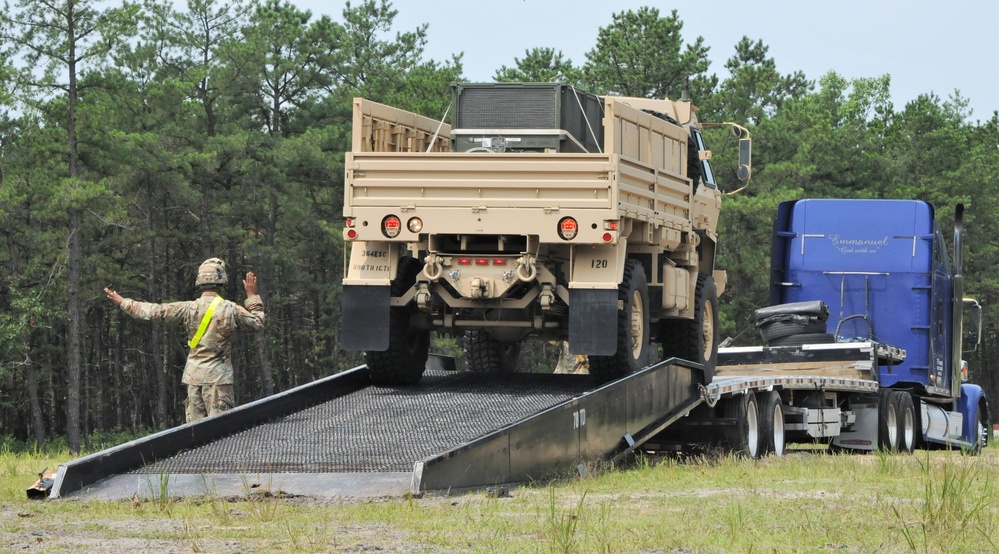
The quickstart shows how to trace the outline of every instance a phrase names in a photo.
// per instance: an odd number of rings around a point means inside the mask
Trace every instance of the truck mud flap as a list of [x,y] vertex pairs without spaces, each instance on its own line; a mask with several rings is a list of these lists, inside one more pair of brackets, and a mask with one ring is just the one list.
[[569,350],[575,354],[608,356],[615,354],[617,347],[616,331],[617,327],[618,295],[617,289],[569,289],[570,304],[569,327]]
[[389,348],[389,327],[391,292],[389,285],[345,285],[343,292],[341,327],[341,347],[346,350],[355,351],[383,351]]

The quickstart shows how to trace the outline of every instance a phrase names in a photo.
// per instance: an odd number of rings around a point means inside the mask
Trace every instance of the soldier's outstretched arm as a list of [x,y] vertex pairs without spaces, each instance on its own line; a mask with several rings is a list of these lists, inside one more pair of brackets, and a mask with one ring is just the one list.
[[124,298],[119,294],[115,291],[107,287],[103,289],[107,298],[113,302],[116,306],[120,306]]

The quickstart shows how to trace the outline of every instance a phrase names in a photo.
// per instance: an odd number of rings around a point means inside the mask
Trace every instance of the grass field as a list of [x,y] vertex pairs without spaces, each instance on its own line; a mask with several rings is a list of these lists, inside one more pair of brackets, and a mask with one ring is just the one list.
[[363,552],[774,552],[999,552],[999,454],[991,447],[975,458],[950,451],[917,452],[913,455],[829,455],[820,449],[791,449],[785,457],[755,461],[725,457],[681,461],[639,456],[627,467],[612,468],[593,477],[511,488],[509,496],[494,497],[482,492],[449,497],[400,498],[371,501],[320,501],[315,499],[262,496],[249,499],[206,497],[198,499],[106,502],[27,500],[25,490],[44,466],[53,469],[70,458],[66,451],[28,454],[0,451],[0,552]]

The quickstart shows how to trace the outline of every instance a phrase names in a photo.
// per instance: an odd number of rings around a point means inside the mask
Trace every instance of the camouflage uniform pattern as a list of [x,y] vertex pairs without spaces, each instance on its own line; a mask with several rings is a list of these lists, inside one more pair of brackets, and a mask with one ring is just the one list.
[[[224,300],[217,306],[205,333],[196,347],[189,353],[182,380],[184,384],[196,386],[221,385],[233,385],[234,373],[230,355],[231,344],[229,339],[236,329],[247,330],[258,330],[264,328],[264,315],[263,302],[258,294],[246,298],[245,308],[232,301]],[[194,336],[214,296],[210,293],[206,293],[196,300],[161,304],[142,302],[126,298],[121,303],[120,308],[135,319],[158,320],[184,325],[188,339]],[[226,402],[224,390],[219,395],[219,402],[212,402],[213,406],[201,407],[211,413],[216,404],[232,404],[231,391]]]
[[206,417],[218,415],[235,407],[235,401],[233,391],[233,385],[187,385],[187,399],[185,403],[185,414],[187,422],[192,422]]
[[582,355],[571,353],[568,347],[568,341],[563,341],[559,342],[560,350],[559,360],[554,371],[557,374],[589,374],[589,369],[588,357]]

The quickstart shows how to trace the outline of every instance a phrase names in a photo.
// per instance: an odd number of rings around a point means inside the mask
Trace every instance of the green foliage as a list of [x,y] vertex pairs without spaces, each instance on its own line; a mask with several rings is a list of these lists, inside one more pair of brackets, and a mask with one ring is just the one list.
[[561,82],[573,85],[579,85],[581,81],[581,70],[573,66],[572,61],[564,57],[563,53],[552,48],[534,48],[526,51],[523,59],[515,58],[516,67],[512,68],[501,66],[494,74],[495,81],[500,82]]
[[669,17],[662,17],[657,8],[643,7],[637,11],[627,11],[614,14],[611,25],[599,29],[595,46],[586,55],[587,61],[582,69],[584,81],[591,91],[616,95],[655,98],[679,98],[683,87],[689,80],[693,97],[706,98],[708,92],[715,87],[715,79],[706,75],[709,63],[707,57],[708,49],[701,36],[685,47],[681,33],[683,25],[675,9]]
[[761,41],[751,42],[748,37],[743,37],[735,47],[737,52],[724,65],[731,75],[722,81],[717,92],[704,100],[697,99],[702,110],[709,115],[711,121],[731,121],[746,125],[758,126],[766,119],[772,117],[790,100],[799,99],[811,90],[812,85],[800,71],[786,76],[777,73],[775,59],[766,57],[769,49]]
[[[177,329],[124,320],[99,292],[109,284],[131,297],[153,301],[183,300],[193,295],[192,273],[202,258],[218,254],[232,267],[229,297],[241,297],[240,276],[250,270],[261,276],[269,323],[263,338],[243,337],[237,345],[238,396],[243,402],[363,363],[361,355],[339,350],[344,152],[349,149],[352,97],[361,96],[442,120],[449,109],[451,81],[462,81],[462,54],[443,60],[426,60],[427,26],[397,30],[395,7],[387,0],[344,3],[342,21],[316,16],[285,0],[147,0],[142,3],[54,2],[50,7],[22,0],[0,14],[0,347],[0,422],[33,445],[67,432],[71,320],[78,317],[82,438],[92,442],[91,430],[122,429],[132,433],[181,421],[183,394],[178,384],[185,352]],[[999,255],[995,221],[999,219],[999,123],[995,112],[985,121],[971,122],[966,99],[925,94],[898,110],[889,100],[889,75],[850,80],[831,72],[812,84],[799,72],[780,73],[764,42],[741,37],[720,77],[709,73],[704,39],[684,40],[679,13],[645,8],[618,13],[598,32],[582,66],[550,46],[534,47],[494,73],[496,80],[565,81],[598,93],[677,98],[688,79],[701,121],[734,121],[748,127],[753,139],[754,173],[748,189],[723,199],[717,267],[728,271],[728,288],[721,298],[721,332],[739,344],[759,344],[751,312],[768,303],[769,247],[773,213],[780,201],[806,197],[919,198],[934,202],[946,230],[958,202],[966,205],[966,290],[986,305],[984,343],[970,359],[973,377],[994,398],[999,390],[994,364],[999,280],[990,266]],[[705,131],[723,192],[742,186],[733,175],[737,141],[721,128]],[[555,366],[558,347],[528,341],[521,351],[521,367],[532,372]],[[77,20],[76,96],[70,96],[64,38],[69,31],[59,13]],[[460,355],[459,341],[438,338],[435,348]]]

